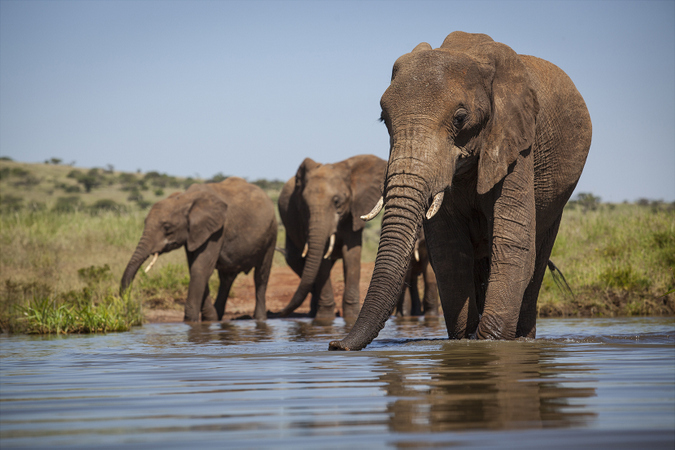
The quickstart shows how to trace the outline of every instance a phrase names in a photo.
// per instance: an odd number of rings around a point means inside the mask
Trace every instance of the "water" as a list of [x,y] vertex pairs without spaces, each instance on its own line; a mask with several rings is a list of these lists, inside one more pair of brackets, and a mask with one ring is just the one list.
[[539,320],[538,339],[509,342],[447,341],[443,322],[390,320],[375,342],[361,352],[327,352],[328,341],[344,336],[346,329],[340,319],[331,327],[315,327],[307,320],[270,320],[264,324],[246,321],[191,326],[184,324],[150,324],[127,333],[57,337],[0,336],[0,448],[29,447],[103,448],[107,447],[224,448],[449,448],[675,448],[675,318],[637,319]]

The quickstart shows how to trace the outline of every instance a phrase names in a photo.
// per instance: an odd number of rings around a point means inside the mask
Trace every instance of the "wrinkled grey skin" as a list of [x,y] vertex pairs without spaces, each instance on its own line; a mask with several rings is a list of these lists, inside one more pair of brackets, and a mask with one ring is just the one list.
[[[266,320],[266,307],[265,296],[272,263],[277,233],[277,224],[273,203],[262,189],[234,176],[218,183],[208,184],[194,184],[182,193],[175,194],[153,205],[145,220],[144,231],[122,277],[120,289],[121,294],[127,290],[141,265],[150,255],[168,252],[181,247],[185,247],[190,273],[190,281],[185,308],[184,321],[191,322],[206,321],[222,320],[229,291],[238,273],[243,272],[248,273],[253,267],[256,293],[255,320]],[[220,285],[214,306],[208,300],[209,292],[208,281],[214,270],[218,270]]]
[[[399,297],[396,307],[396,314],[404,317],[413,316],[419,316],[423,314],[428,318],[438,316],[438,306],[439,300],[437,284],[435,274],[430,264],[429,259],[425,236],[422,228],[420,228],[406,275],[403,289]],[[420,301],[419,295],[418,280],[421,275],[424,283],[424,292],[422,301]]]
[[[279,198],[279,210],[281,219],[286,229],[286,244],[285,254],[287,263],[302,279],[289,304],[280,312],[281,316],[287,316],[303,303],[308,294],[312,294],[311,315],[318,320],[332,320],[335,316],[335,304],[330,276],[330,271],[337,259],[343,258],[345,287],[342,304],[344,320],[353,322],[358,315],[360,306],[359,289],[361,258],[362,232],[366,223],[359,217],[371,211],[380,196],[387,162],[373,155],[359,155],[334,164],[320,164],[307,157],[300,166],[295,176],[285,184]],[[334,250],[328,255],[330,236],[335,234]],[[306,244],[307,254],[302,256]]]
[[[583,99],[568,76],[555,65],[535,57],[520,55],[486,35],[457,32],[450,34],[438,50],[423,42],[395,63],[390,86],[381,98],[382,116],[390,135],[390,154],[384,188],[384,211],[381,236],[373,276],[359,317],[345,340],[330,342],[330,350],[358,350],[372,342],[395,307],[419,226],[424,226],[431,262],[435,272],[449,338],[512,339],[522,336],[535,337],[537,296],[565,205],[575,187],[583,169],[591,141],[591,120]],[[439,193],[444,193],[439,211],[428,220],[425,213]]]

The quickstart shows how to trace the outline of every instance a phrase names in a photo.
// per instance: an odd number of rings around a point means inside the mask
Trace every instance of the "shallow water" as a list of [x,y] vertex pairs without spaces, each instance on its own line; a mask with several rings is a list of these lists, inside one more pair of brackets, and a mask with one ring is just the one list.
[[309,320],[235,321],[209,325],[150,324],[126,333],[56,337],[0,336],[0,447],[145,447],[306,448],[426,448],[430,447],[491,448],[675,448],[675,318],[593,319],[539,320],[537,339],[508,342],[448,341],[443,321],[390,320],[377,339],[362,352],[327,352],[328,341],[345,336],[346,328],[339,318],[331,327],[313,326]]

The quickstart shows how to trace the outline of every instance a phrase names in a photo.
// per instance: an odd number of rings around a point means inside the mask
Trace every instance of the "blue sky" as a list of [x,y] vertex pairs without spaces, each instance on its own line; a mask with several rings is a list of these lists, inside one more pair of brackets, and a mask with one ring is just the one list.
[[157,171],[171,175],[210,177],[218,172],[249,178],[288,179],[306,156],[327,164],[364,152],[388,157],[388,134],[379,121],[379,99],[388,85],[394,60],[424,40],[437,48],[448,33],[455,30],[486,33],[520,53],[534,55],[553,62],[568,73],[587,102],[594,125],[592,148],[576,192],[591,192],[609,202],[642,198],[675,200],[675,1],[574,1],[375,1],[134,1],[0,1],[0,155],[27,162],[42,162],[54,156],[82,167],[113,167],[126,171]]

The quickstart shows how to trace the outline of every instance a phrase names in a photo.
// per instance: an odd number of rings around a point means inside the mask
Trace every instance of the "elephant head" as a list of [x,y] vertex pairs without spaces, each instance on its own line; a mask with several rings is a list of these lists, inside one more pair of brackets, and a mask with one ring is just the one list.
[[312,288],[317,278],[322,260],[341,257],[341,251],[338,246],[358,233],[360,246],[360,233],[365,226],[365,221],[360,217],[370,211],[380,196],[385,167],[385,161],[372,155],[359,155],[334,164],[320,164],[309,158],[304,159],[297,172],[292,196],[297,209],[289,213],[297,216],[295,220],[302,223],[301,230],[295,240],[303,248],[302,256],[305,260],[300,283],[290,302],[282,311],[281,315],[287,315],[300,306]]
[[419,44],[412,52],[401,57],[395,62],[390,85],[381,98],[382,117],[390,136],[390,153],[383,193],[384,212],[380,241],[374,271],[364,305],[353,328],[344,340],[331,342],[330,349],[360,349],[369,344],[380,331],[393,310],[402,287],[408,263],[414,248],[417,232],[425,219],[431,219],[440,209],[446,192],[450,190],[459,177],[472,179],[477,195],[486,194],[505,177],[510,166],[520,154],[533,144],[539,105],[526,68],[515,52],[505,45],[495,42],[488,36],[456,32],[449,35],[438,50],[425,43]]
[[143,233],[135,250],[123,274],[120,287],[121,294],[127,290],[141,265],[150,255],[154,255],[153,263],[158,255],[185,246],[188,252],[193,252],[197,250],[215,233],[223,228],[228,205],[207,185],[198,185],[194,184],[183,193],[176,193],[163,200],[156,203],[151,209],[146,218]]

